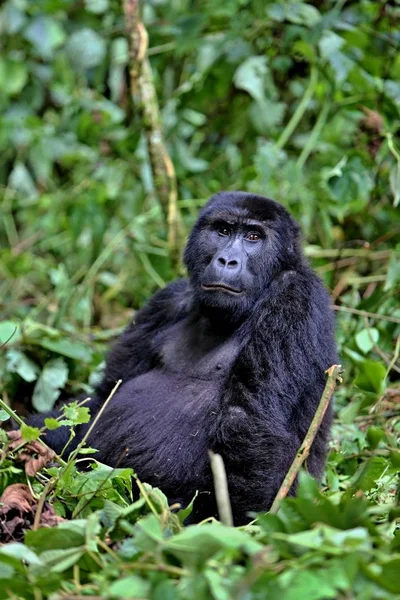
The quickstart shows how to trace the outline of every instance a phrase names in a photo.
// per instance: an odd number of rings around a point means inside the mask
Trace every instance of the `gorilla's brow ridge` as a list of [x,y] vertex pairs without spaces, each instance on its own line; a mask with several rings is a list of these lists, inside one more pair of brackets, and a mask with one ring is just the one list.
[[271,221],[262,221],[256,218],[251,218],[248,212],[242,209],[232,208],[232,210],[223,210],[214,212],[213,214],[208,216],[207,220],[209,224],[224,222],[230,225],[244,225],[250,227],[258,227],[266,231],[268,223]]

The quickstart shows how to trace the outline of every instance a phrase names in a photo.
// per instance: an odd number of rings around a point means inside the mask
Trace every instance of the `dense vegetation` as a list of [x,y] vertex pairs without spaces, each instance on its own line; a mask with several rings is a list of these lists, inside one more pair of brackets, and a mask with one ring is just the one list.
[[[400,57],[400,1],[344,0],[272,0],[179,1],[153,0],[145,3],[143,17],[150,36],[149,55],[161,108],[165,139],[177,173],[180,207],[185,227],[190,228],[198,209],[213,192],[223,189],[242,189],[268,195],[284,203],[303,226],[307,254],[330,289],[337,311],[337,334],[345,378],[336,395],[337,414],[331,452],[322,491],[304,473],[298,498],[285,500],[278,515],[262,515],[256,524],[238,530],[215,523],[183,528],[184,514],[172,515],[162,494],[140,482],[141,500],[131,504],[131,472],[98,465],[88,472],[78,472],[75,460],[27,475],[15,449],[6,451],[5,432],[0,429],[0,494],[11,484],[22,484],[12,513],[0,509],[0,529],[7,544],[0,547],[0,598],[79,598],[83,597],[222,600],[359,598],[367,600],[400,597],[400,535],[395,523],[399,516],[400,346],[400,149]],[[6,0],[0,7],[0,341],[0,392],[4,403],[24,414],[29,409],[47,410],[59,399],[90,391],[100,369],[106,347],[151,293],[177,275],[168,258],[166,226],[151,175],[143,124],[129,96],[128,50],[121,0]],[[84,408],[70,408],[64,418],[72,425],[88,418]],[[24,429],[25,440],[35,439],[37,431]],[[7,428],[8,412],[2,408],[0,418]]]

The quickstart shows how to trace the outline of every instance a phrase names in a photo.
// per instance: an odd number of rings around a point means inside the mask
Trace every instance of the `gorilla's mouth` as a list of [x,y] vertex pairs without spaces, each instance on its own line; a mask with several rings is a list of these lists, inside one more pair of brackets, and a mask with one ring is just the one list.
[[201,287],[206,291],[217,291],[219,290],[227,292],[235,295],[239,295],[242,294],[242,290],[238,290],[227,285],[222,283],[215,283],[211,284],[202,284]]

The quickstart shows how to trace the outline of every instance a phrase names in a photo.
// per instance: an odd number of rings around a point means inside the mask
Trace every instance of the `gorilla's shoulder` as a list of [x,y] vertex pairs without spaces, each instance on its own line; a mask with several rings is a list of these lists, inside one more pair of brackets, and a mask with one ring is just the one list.
[[138,325],[154,319],[157,323],[161,320],[168,320],[169,322],[178,320],[186,315],[190,307],[191,291],[190,286],[188,281],[184,279],[180,279],[172,282],[165,287],[154,294],[147,303],[136,315],[134,321]]

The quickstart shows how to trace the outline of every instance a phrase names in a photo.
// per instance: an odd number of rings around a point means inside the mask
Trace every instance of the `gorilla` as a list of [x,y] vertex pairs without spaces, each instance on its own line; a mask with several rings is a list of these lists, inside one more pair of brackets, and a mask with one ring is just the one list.
[[[189,278],[175,281],[155,294],[126,329],[108,355],[104,376],[89,404],[92,418],[99,410],[120,378],[123,382],[107,406],[89,437],[88,444],[97,449],[96,459],[109,465],[132,467],[140,479],[160,488],[172,503],[187,505],[198,491],[191,519],[197,521],[217,515],[208,450],[221,454],[225,464],[235,525],[249,522],[249,513],[268,510],[299,448],[314,415],[326,382],[325,370],[337,361],[334,337],[334,323],[328,294],[302,254],[300,228],[283,206],[263,196],[241,192],[222,192],[213,196],[203,208],[189,237],[184,255]],[[311,449],[306,469],[318,478],[324,468],[332,410],[328,409]],[[68,427],[46,433],[45,441],[59,453],[68,439]],[[89,426],[79,426],[74,444],[78,443]],[[31,425],[43,425],[43,414],[30,419]]]

